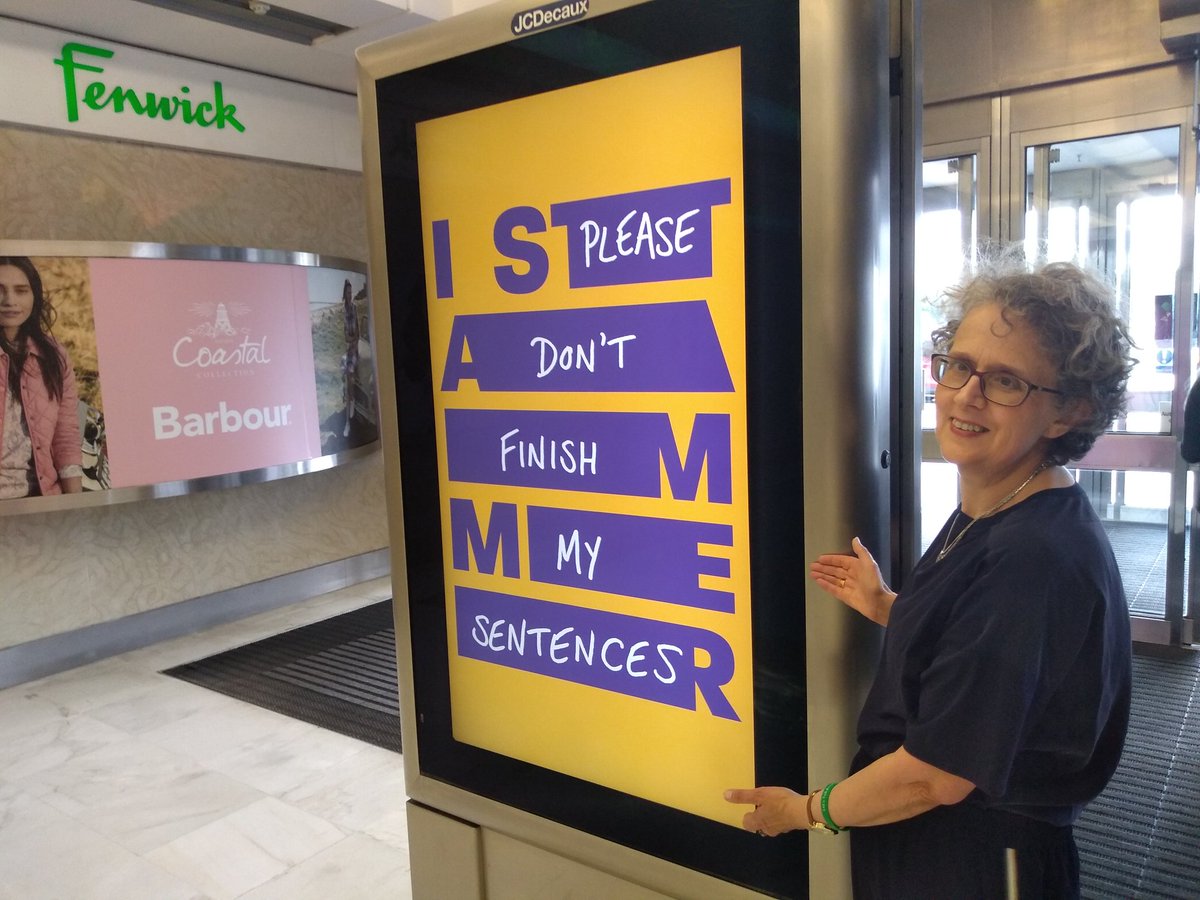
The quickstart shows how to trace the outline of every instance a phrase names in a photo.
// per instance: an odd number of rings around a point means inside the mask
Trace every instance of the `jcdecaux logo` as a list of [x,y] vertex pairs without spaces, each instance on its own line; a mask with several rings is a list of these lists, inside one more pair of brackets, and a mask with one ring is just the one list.
[[559,0],[559,2],[552,3],[518,13],[512,18],[511,27],[513,35],[520,36],[569,22],[586,16],[589,11],[589,0]]
[[61,57],[52,61],[62,68],[68,122],[79,121],[81,105],[97,112],[108,109],[117,114],[128,112],[153,119],[172,120],[177,118],[187,124],[204,128],[215,127],[220,130],[231,128],[240,133],[245,131],[245,126],[237,119],[237,106],[225,101],[221,82],[213,81],[211,100],[193,97],[189,86],[180,86],[179,96],[168,96],[149,91],[140,92],[135,89],[118,85],[110,86],[99,80],[91,80],[81,86],[81,79],[87,80],[85,73],[101,74],[105,71],[102,66],[76,58],[82,56],[97,59],[110,59],[115,55],[113,50],[70,41],[62,46]]

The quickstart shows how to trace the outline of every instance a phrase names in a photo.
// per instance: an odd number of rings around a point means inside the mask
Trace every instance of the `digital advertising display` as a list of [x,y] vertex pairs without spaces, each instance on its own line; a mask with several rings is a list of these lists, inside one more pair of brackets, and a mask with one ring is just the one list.
[[718,877],[793,897],[807,893],[807,852],[803,834],[765,841],[740,829],[744,809],[723,801],[727,787],[806,782],[804,618],[799,510],[798,299],[798,12],[794,5],[653,0],[379,78],[375,93],[392,343],[407,603],[416,709],[416,741],[421,775]]
[[[43,441],[54,448],[50,460],[30,452],[29,478],[7,478],[0,487],[0,510],[36,510],[38,495],[68,493],[77,485],[84,493],[176,484],[201,486],[206,478],[290,466],[378,441],[378,413],[365,271],[340,267],[190,258],[147,258],[9,253],[22,246],[0,243],[0,277],[29,299],[27,314],[5,326],[0,358],[6,370],[12,357],[43,355],[53,347],[67,370],[61,387],[45,384],[41,370],[25,365],[21,392],[30,402],[15,405],[36,449]],[[44,391],[53,402],[34,404]]]
[[[751,621],[747,507],[740,52],[736,48],[418,124],[417,143],[426,262],[441,494],[453,728],[455,739],[731,824],[741,813],[722,800],[723,786],[753,781],[753,707],[749,665]],[[619,132],[596,108],[622,110]]]

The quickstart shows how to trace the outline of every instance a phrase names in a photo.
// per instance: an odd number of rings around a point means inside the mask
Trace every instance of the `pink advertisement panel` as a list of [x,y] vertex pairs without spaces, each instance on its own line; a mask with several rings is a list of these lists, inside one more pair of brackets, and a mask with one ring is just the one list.
[[99,362],[103,376],[111,488],[151,484],[250,470],[310,459],[321,455],[307,273],[300,267],[260,263],[97,258],[89,263]]

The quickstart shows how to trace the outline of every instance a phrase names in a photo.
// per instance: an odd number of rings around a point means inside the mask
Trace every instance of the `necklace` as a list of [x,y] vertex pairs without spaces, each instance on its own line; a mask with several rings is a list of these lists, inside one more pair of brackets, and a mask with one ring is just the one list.
[[[956,546],[975,523],[993,515],[1010,502],[1028,486],[1036,476],[1049,467],[1048,461],[1042,461],[1020,485],[993,506],[972,520],[951,540],[948,532],[942,549],[938,554],[935,561],[940,562]],[[959,513],[956,509],[954,520],[951,525],[951,531]]]

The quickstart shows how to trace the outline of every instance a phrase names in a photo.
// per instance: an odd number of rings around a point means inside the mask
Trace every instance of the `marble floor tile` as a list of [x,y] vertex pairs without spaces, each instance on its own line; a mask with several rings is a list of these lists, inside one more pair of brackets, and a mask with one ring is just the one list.
[[282,874],[346,837],[344,833],[329,823],[273,798],[265,798],[147,853],[147,859],[202,889],[215,900],[232,900]]
[[31,696],[39,697],[57,705],[66,713],[85,713],[96,706],[111,704],[127,696],[135,695],[153,686],[158,678],[157,674],[131,665],[121,658],[117,657],[73,669],[10,689],[23,690]]
[[369,747],[358,740],[313,726],[301,732],[278,732],[249,741],[214,756],[207,763],[209,767],[273,796],[281,796],[310,782],[330,770],[342,773],[353,772],[368,764],[363,754]]
[[177,723],[204,711],[216,711],[228,708],[230,704],[236,702],[221,694],[165,675],[158,675],[154,682],[146,686],[144,690],[108,704],[92,708],[87,715],[132,735],[143,735],[156,729]]
[[412,895],[408,853],[387,846],[366,835],[354,834],[297,866],[270,882],[243,895],[243,900],[339,900],[411,900]]
[[28,796],[11,786],[0,783],[0,847],[0,900],[34,900],[67,898],[77,900],[205,900],[203,891],[90,829],[39,799]]
[[281,798],[350,831],[362,832],[398,811],[403,811],[407,798],[402,761],[398,754],[365,766],[355,766],[348,769],[329,769],[284,794]]
[[60,713],[44,719],[40,716],[24,719],[10,727],[8,717],[1,719],[4,723],[4,739],[0,743],[0,776],[12,781],[25,781],[38,773],[53,769],[101,747],[129,739],[126,732],[85,715],[64,715]]
[[25,691],[21,685],[0,691],[0,723],[2,723],[5,738],[15,737],[42,731],[48,728],[55,728],[69,717],[69,713],[57,704],[32,692]]
[[27,776],[32,784],[51,789],[41,795],[45,801],[88,827],[134,851],[144,853],[262,798],[261,792],[221,774],[204,769],[192,760],[136,738],[110,744],[68,760],[64,764]]
[[27,727],[38,727],[46,721],[54,718],[65,717],[66,713],[55,703],[46,698],[40,697],[26,683],[0,690],[0,722],[4,723],[6,733]]
[[210,760],[246,743],[275,737],[280,738],[297,737],[314,727],[307,723],[216,693],[215,701],[174,722],[169,722],[140,734],[142,739],[183,755],[196,759]]
[[389,580],[379,580],[0,691],[0,900],[215,900],[219,898],[344,900],[411,897],[402,756],[262,709],[164,675],[161,670],[389,598]]
[[368,821],[363,827],[363,833],[407,854],[409,850],[408,825],[407,810],[402,808],[388,810],[380,815]]

